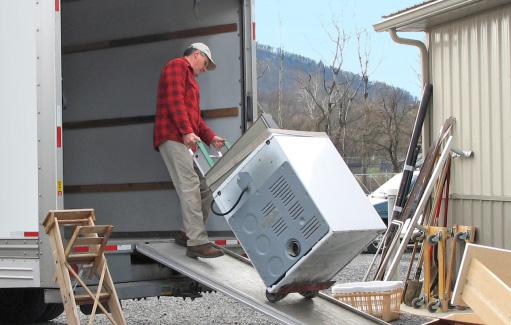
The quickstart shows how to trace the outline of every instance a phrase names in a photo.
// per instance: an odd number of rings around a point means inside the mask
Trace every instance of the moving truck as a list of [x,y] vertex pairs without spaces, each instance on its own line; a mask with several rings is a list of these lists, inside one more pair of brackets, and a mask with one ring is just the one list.
[[[50,209],[94,208],[98,224],[111,224],[115,229],[107,251],[110,270],[120,299],[167,295],[195,297],[207,288],[197,282],[138,253],[135,248],[136,243],[149,243],[171,238],[180,227],[179,203],[163,161],[151,145],[157,85],[161,69],[169,59],[180,56],[189,43],[203,42],[209,45],[218,68],[199,77],[203,115],[207,123],[220,135],[233,142],[249,127],[254,117],[256,95],[254,8],[251,0],[21,0],[23,1],[0,1],[0,321],[14,319],[24,322],[45,321],[58,316],[62,311],[49,240],[41,224]],[[211,236],[219,238],[232,234],[222,217],[211,216],[208,228]]]

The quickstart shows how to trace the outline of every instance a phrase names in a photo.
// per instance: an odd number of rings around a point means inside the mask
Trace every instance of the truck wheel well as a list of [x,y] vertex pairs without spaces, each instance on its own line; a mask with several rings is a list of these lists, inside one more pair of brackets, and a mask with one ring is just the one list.
[[46,322],[54,319],[61,315],[64,310],[64,308],[63,304],[59,303],[48,303],[50,304],[46,304],[46,308],[42,315],[37,319],[37,322]]
[[0,288],[0,323],[34,323],[43,315],[46,310],[47,304],[44,303],[44,293],[42,288]]

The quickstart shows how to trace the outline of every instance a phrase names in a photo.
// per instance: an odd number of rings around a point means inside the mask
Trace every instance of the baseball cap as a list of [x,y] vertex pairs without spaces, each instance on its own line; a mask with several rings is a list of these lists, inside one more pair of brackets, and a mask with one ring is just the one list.
[[208,72],[209,71],[215,70],[216,66],[212,58],[211,52],[208,46],[203,43],[197,42],[199,43],[192,43],[190,46],[190,47],[198,50],[205,54],[208,58],[210,62],[207,68]]

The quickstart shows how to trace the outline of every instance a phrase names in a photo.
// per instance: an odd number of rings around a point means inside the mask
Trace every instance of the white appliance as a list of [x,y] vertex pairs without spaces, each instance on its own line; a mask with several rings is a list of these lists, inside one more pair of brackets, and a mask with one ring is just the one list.
[[251,143],[256,148],[233,169],[227,178],[214,190],[215,210],[216,214],[225,214],[225,218],[266,285],[268,293],[297,289],[320,283],[326,283],[368,245],[386,227],[351,172],[328,137],[323,133],[267,129],[265,138],[257,144]]

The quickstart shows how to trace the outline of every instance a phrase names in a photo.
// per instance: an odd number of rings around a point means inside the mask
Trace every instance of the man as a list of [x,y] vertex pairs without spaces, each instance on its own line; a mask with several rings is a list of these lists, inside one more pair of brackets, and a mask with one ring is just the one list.
[[202,43],[193,43],[185,51],[182,57],[171,60],[163,67],[158,88],[157,106],[154,129],[154,148],[161,154],[172,180],[180,201],[183,223],[183,230],[176,237],[176,243],[187,247],[186,255],[193,258],[199,257],[208,258],[222,256],[223,252],[213,247],[209,241],[205,226],[209,212],[209,206],[212,199],[203,179],[199,177],[194,167],[192,156],[188,149],[196,150],[196,142],[202,141],[219,149],[223,146],[224,140],[213,132],[206,124],[200,114],[200,105],[199,86],[196,77],[205,72],[216,69],[209,47]]

